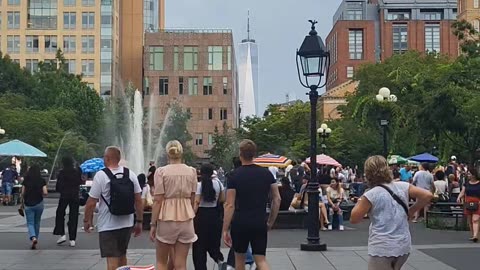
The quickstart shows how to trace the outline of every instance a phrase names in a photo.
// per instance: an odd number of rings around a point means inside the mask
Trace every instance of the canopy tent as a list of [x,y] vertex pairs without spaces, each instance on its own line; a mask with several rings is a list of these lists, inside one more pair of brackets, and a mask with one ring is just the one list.
[[406,164],[408,161],[409,160],[399,155],[391,155],[389,156],[388,157],[388,163],[389,165],[402,164]]
[[47,157],[47,155],[43,152],[35,147],[23,142],[19,140],[14,140],[1,144],[0,145],[0,156],[7,156],[28,157]]
[[[342,165],[337,161],[331,157],[327,155],[321,154],[322,155],[317,155],[316,158],[317,164],[322,165],[333,166],[338,167]],[[310,158],[306,158],[306,163],[310,163]]]
[[419,162],[436,163],[440,160],[436,157],[428,153],[425,153],[410,157],[407,159]]
[[258,157],[254,159],[254,163],[260,166],[265,167],[275,167],[284,168],[291,164],[292,162],[291,160],[286,157],[268,153],[270,154],[265,154]]
[[87,160],[80,165],[80,169],[82,170],[82,173],[94,173],[99,171],[104,168],[105,168],[104,164],[104,160],[100,158],[93,158],[88,160]]

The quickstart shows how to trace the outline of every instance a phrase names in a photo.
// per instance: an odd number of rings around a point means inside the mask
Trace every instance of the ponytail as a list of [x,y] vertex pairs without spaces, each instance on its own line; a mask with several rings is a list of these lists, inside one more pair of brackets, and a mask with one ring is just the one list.
[[212,176],[214,170],[212,165],[210,164],[203,164],[201,167],[200,171],[201,177],[200,175],[201,183],[201,191],[202,189],[201,195],[203,199],[203,201],[208,202],[215,202],[216,198],[216,192],[213,186]]

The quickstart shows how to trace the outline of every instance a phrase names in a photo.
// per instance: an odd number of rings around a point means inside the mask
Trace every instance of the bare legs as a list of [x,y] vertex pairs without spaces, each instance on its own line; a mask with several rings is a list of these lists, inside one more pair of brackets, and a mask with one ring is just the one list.
[[[190,248],[191,244],[185,244],[178,242],[174,245],[165,244],[157,240],[156,243],[156,260],[157,258],[156,269],[159,270],[173,270],[171,269],[180,270],[186,270],[187,260],[188,253]],[[170,254],[170,259],[168,258]]]
[[[256,266],[258,270],[270,270],[270,268],[266,260],[266,257],[261,255],[254,255],[254,258]],[[244,254],[235,253],[235,270],[245,270],[245,265],[246,255]]]
[[107,257],[107,270],[115,270],[121,266],[123,266],[127,265],[127,258],[125,254],[124,256],[120,257]]
[[473,214],[475,215],[468,215],[468,219],[470,230],[472,237],[471,239],[476,242],[477,240],[478,242],[479,225],[480,215],[479,215]]
[[325,222],[329,223],[328,222],[328,217],[326,208],[324,203],[319,203],[319,214],[321,229],[325,228]]

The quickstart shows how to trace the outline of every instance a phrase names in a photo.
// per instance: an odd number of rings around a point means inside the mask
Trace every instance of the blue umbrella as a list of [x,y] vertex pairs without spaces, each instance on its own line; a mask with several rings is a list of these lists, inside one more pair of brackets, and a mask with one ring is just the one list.
[[94,173],[99,171],[106,167],[104,165],[104,160],[100,158],[93,158],[91,159],[90,159],[81,164],[80,167],[83,173]]
[[47,155],[43,152],[36,148],[30,145],[19,140],[13,140],[6,143],[0,144],[0,156],[7,156],[30,157],[47,157]]
[[428,153],[425,153],[410,157],[407,159],[419,162],[437,163],[439,160],[438,158]]

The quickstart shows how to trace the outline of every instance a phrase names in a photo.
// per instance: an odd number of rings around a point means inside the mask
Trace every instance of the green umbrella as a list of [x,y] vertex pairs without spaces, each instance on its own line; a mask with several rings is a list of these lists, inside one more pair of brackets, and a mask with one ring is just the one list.
[[397,155],[390,155],[388,158],[388,163],[389,165],[402,164],[406,164],[408,161],[409,160],[401,156]]

